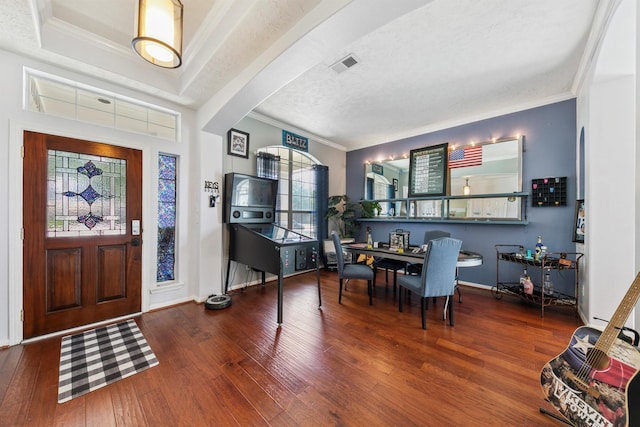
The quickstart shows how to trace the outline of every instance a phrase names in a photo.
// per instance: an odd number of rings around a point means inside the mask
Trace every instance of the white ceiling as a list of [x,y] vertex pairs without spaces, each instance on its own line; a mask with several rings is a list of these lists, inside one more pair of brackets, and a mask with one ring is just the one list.
[[[282,123],[288,130],[304,132],[351,150],[573,97],[583,77],[582,73],[599,42],[606,20],[617,0],[184,0],[183,66],[174,70],[160,69],[138,58],[130,44],[135,32],[136,0],[0,0],[0,47],[164,98],[199,111],[199,122],[204,129],[221,134],[247,114]],[[329,66],[352,53],[360,63],[339,74]]]

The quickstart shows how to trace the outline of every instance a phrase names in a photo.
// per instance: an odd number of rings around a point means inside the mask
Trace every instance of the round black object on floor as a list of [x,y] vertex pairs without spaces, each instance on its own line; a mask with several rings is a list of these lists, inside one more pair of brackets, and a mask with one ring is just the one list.
[[211,295],[205,302],[205,306],[207,309],[214,310],[222,309],[230,306],[232,301],[228,295]]

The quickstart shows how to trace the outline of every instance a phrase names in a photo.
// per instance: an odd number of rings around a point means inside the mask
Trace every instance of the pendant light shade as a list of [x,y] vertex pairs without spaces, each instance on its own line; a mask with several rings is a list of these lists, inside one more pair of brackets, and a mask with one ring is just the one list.
[[469,182],[469,178],[466,178],[466,183],[464,187],[463,188],[463,194],[466,195],[470,195],[470,189]]
[[133,48],[142,58],[155,65],[166,68],[178,68],[182,62],[183,5],[179,0],[139,0],[138,11],[138,29],[137,36],[132,41]]

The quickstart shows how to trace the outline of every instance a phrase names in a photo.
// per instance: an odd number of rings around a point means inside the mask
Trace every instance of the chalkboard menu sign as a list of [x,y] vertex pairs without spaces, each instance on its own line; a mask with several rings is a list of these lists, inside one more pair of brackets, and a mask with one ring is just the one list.
[[409,197],[434,196],[446,195],[446,188],[448,164],[448,143],[438,145],[418,149],[410,150],[409,191]]

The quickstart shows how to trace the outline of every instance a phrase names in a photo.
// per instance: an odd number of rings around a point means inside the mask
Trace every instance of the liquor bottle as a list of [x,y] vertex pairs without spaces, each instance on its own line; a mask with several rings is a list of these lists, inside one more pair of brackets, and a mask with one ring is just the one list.
[[524,293],[527,294],[532,294],[534,286],[528,274],[526,268],[523,273],[520,277],[520,283],[522,284]]
[[543,291],[545,295],[552,295],[554,291],[554,286],[550,278],[550,274],[545,272],[544,276],[543,287]]
[[540,258],[543,259],[544,259],[547,254],[548,250],[547,246],[543,246],[541,247],[541,251]]
[[519,281],[520,285],[524,286],[525,282],[525,281],[529,279],[529,277],[526,267],[523,272],[524,273],[520,275],[520,277]]
[[367,248],[371,249],[373,246],[371,231],[370,227],[367,227],[366,236],[367,241],[366,239]]
[[543,237],[539,236],[537,238],[537,242],[535,248],[535,249],[534,259],[537,261],[541,259],[542,247],[543,247],[542,238]]

